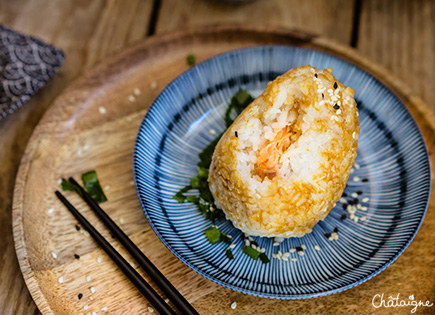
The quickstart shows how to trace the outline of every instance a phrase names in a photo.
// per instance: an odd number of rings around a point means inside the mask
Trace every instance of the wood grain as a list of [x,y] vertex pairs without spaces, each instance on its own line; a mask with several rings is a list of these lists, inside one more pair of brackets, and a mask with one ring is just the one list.
[[215,24],[221,24],[236,23],[254,25],[280,26],[287,28],[296,28],[314,34],[323,35],[337,40],[342,43],[349,44],[352,30],[354,1],[340,0],[307,0],[303,1],[293,0],[259,0],[237,5],[218,1],[206,0],[161,0],[162,3],[156,28],[156,33],[160,33],[178,30],[188,27]]
[[[85,304],[89,306],[88,311],[97,311],[107,305],[109,314],[143,313],[148,305],[90,238],[75,230],[75,220],[54,197],[53,192],[61,176],[73,175],[77,177],[84,171],[96,168],[103,186],[109,185],[110,189],[106,189],[109,200],[103,207],[116,222],[125,221],[122,227],[180,291],[191,301],[201,314],[249,314],[253,312],[266,314],[291,313],[317,314],[322,313],[375,313],[370,301],[376,293],[407,296],[414,294],[418,300],[433,299],[435,270],[435,249],[427,244],[433,244],[435,224],[435,197],[432,193],[429,210],[421,229],[412,243],[393,265],[373,279],[357,287],[338,294],[309,300],[286,301],[258,298],[241,294],[214,284],[195,273],[170,254],[150,228],[143,215],[137,200],[132,182],[131,162],[134,138],[143,115],[155,96],[176,75],[187,68],[185,59],[188,52],[194,50],[199,61],[217,53],[240,47],[262,44],[296,44],[334,53],[359,65],[374,74],[397,94],[410,110],[421,128],[430,152],[432,166],[435,161],[435,118],[422,101],[410,94],[409,89],[382,67],[361,56],[354,50],[322,38],[273,29],[226,27],[220,26],[153,38],[111,58],[70,86],[50,108],[35,130],[24,155],[16,182],[13,219],[16,249],[23,274],[32,295],[43,314],[83,313]],[[71,200],[109,240],[111,235],[74,194],[70,194]],[[127,101],[134,88],[140,88],[141,93],[134,102]],[[409,308],[394,309],[395,314],[409,314]],[[390,309],[376,309],[377,314],[390,314]],[[235,310],[229,309],[233,300],[239,304]],[[107,109],[107,114],[100,114],[99,109],[102,105]],[[90,285],[96,288],[96,294],[89,293]],[[420,308],[416,314],[427,313],[427,309]],[[77,293],[84,293],[84,298],[78,301]],[[53,259],[51,252],[57,252],[57,259]],[[73,253],[79,254],[81,259],[74,259]],[[53,206],[54,214],[46,212]],[[111,240],[118,249],[117,240]],[[62,275],[64,282],[57,282]],[[91,282],[85,281],[89,274]]]
[[417,0],[413,1],[401,0],[387,0],[383,1],[373,0],[367,0],[363,2],[359,39],[357,46],[358,50],[385,66],[414,89],[414,93],[422,97],[433,111],[435,111],[435,91],[434,87],[435,59],[435,1],[429,1]]
[[65,62],[56,77],[26,105],[13,115],[0,121],[0,227],[2,243],[0,241],[0,310],[2,314],[34,314],[39,313],[27,290],[21,275],[14,251],[11,222],[12,194],[17,169],[25,147],[33,129],[47,108],[61,91],[85,69],[91,67],[100,60],[134,41],[144,38],[147,32],[153,0],[104,1],[100,0],[86,1],[15,0],[13,1],[0,1],[0,23],[27,34],[36,36],[62,49],[66,55]]

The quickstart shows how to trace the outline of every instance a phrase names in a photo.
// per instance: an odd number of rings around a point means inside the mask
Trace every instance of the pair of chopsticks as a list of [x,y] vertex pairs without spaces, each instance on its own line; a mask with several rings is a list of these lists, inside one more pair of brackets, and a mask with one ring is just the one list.
[[[128,251],[153,281],[163,292],[182,314],[199,314],[189,303],[129,238],[113,221],[90,195],[70,176],[69,180],[76,188],[76,192],[81,196],[94,212],[103,222],[112,233]],[[176,314],[174,311],[145,280],[140,275],[110,244],[80,213],[58,190],[55,194],[93,238],[106,253],[117,265],[120,269],[160,314]]]

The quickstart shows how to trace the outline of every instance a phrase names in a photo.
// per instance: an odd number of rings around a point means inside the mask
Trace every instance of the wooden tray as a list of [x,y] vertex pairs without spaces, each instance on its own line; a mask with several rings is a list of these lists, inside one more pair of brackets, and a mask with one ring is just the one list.
[[[132,169],[132,155],[135,137],[140,123],[148,107],[164,86],[187,68],[186,55],[193,52],[199,61],[219,53],[246,46],[272,44],[304,46],[332,53],[348,60],[371,72],[393,90],[408,107],[417,121],[432,152],[435,146],[435,118],[420,99],[411,96],[408,89],[390,75],[384,69],[361,56],[354,50],[326,39],[288,30],[252,28],[237,26],[219,26],[155,37],[138,44],[109,59],[80,78],[59,96],[35,129],[24,154],[16,181],[13,212],[13,227],[16,251],[22,272],[30,293],[43,314],[78,314],[82,313],[141,314],[148,312],[148,303],[85,232],[76,230],[76,221],[54,196],[54,190],[59,188],[58,179],[72,175],[79,179],[81,172],[96,169],[109,201],[102,206],[116,222],[121,223],[123,229],[201,314],[283,313],[300,312],[316,314],[328,307],[328,314],[346,309],[368,313],[374,310],[370,303],[376,293],[411,295],[423,300],[432,294],[434,287],[431,280],[434,255],[430,239],[435,222],[433,195],[429,211],[421,230],[415,240],[401,257],[381,275],[355,288],[336,295],[309,300],[285,301],[258,298],[231,291],[203,278],[184,265],[167,250],[150,228],[140,207],[133,184]],[[119,249],[119,245],[80,199],[71,193],[67,195],[83,214]],[[130,261],[134,260],[121,248],[121,253]],[[234,311],[229,307],[235,300],[238,305]],[[78,293],[84,294],[79,301]],[[415,271],[419,276],[411,276]]]

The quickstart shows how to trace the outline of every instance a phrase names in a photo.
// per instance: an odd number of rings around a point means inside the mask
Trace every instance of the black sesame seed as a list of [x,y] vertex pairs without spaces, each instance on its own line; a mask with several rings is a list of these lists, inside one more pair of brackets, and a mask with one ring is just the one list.
[[76,225],[75,224],[75,229],[78,231],[80,231],[80,226]]
[[345,215],[344,213],[342,216],[341,214],[340,220],[345,220],[347,217],[346,213]]
[[333,89],[337,89],[338,87],[338,86],[337,82],[335,82],[333,87],[335,88]]
[[239,132],[235,131],[235,136],[238,137],[238,133]]
[[299,246],[297,246],[296,249],[298,251],[303,251],[303,248]]
[[356,193],[359,195],[362,195],[364,193],[360,190],[359,189]]
[[343,192],[342,197],[347,197],[348,196],[346,192]]
[[363,182],[368,182],[368,179],[367,178],[363,178],[362,181]]
[[348,204],[343,204],[342,206],[344,210],[346,210],[348,206]]
[[84,294],[80,293],[79,292],[78,297],[79,300],[82,299],[83,295]]
[[348,200],[348,204],[350,205],[354,205],[354,203],[355,205],[354,200]]
[[241,239],[244,240],[245,240],[245,236],[244,233],[241,233]]
[[321,96],[322,94],[322,100],[324,98],[324,94],[322,92]]
[[358,204],[359,203],[359,199],[358,198],[354,198],[353,200],[354,204]]
[[314,76],[317,78],[318,78],[318,74],[316,72]]
[[338,110],[340,107],[338,104],[335,104],[334,107],[334,109]]
[[78,254],[74,254],[74,256],[76,259],[80,259],[80,256]]
[[325,235],[324,233],[325,237],[329,238],[331,235],[331,233],[325,233]]
[[338,233],[339,230],[338,227],[335,227],[333,231],[336,233]]

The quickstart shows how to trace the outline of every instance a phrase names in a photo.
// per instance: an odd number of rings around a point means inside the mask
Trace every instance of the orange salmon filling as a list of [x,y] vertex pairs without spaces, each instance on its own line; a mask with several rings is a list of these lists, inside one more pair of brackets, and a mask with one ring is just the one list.
[[267,144],[261,149],[258,155],[255,169],[255,173],[263,180],[267,177],[271,179],[277,175],[278,175],[278,170],[280,166],[279,162],[282,155],[289,147],[291,143],[290,139],[293,134],[290,129],[290,126],[286,126],[277,133],[272,141],[269,140]]

